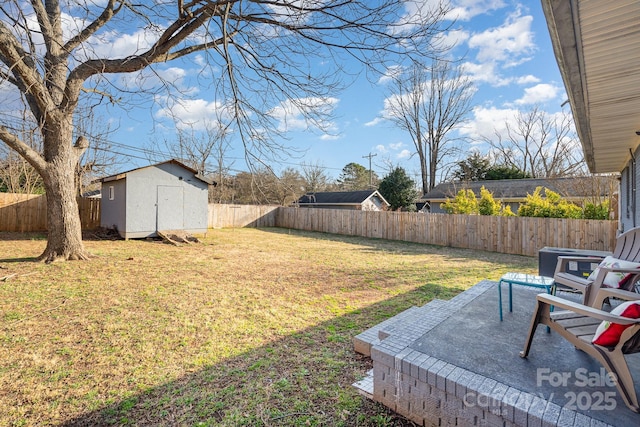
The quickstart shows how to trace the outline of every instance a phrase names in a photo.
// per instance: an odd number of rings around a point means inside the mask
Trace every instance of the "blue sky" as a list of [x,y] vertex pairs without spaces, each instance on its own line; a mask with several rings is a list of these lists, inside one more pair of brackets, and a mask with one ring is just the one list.
[[[475,108],[461,132],[472,139],[493,133],[493,128],[502,129],[507,120],[512,120],[517,110],[525,110],[536,104],[550,113],[558,112],[566,97],[552,49],[540,2],[522,2],[503,0],[454,0],[451,15],[458,17],[454,29],[446,36],[457,45],[452,54],[456,57],[464,56],[464,67],[476,86],[474,101]],[[276,172],[285,167],[298,168],[303,162],[324,166],[330,176],[337,177],[346,163],[355,162],[368,167],[369,160],[363,157],[373,153],[373,170],[383,177],[390,164],[402,166],[413,176],[417,178],[419,170],[417,159],[411,155],[415,150],[408,134],[385,119],[384,102],[388,93],[385,79],[371,83],[364,77],[357,80],[345,91],[335,94],[333,104],[335,119],[330,125],[331,134],[301,130],[305,125],[289,118],[285,126],[290,139],[286,143],[304,151],[303,156],[290,158],[278,165],[273,165]],[[120,130],[111,139],[127,144],[152,138],[143,121],[131,127],[122,121]],[[198,108],[206,108],[213,100],[197,98],[192,104],[193,110],[184,115],[198,117]],[[244,169],[241,152],[229,153],[234,169]],[[484,152],[487,148],[480,144],[470,144],[468,148]],[[157,118],[162,114],[157,111],[152,114]]]
[[[464,68],[476,87],[473,112],[458,132],[476,141],[483,135],[489,135],[514,118],[516,112],[537,105],[551,114],[558,112],[566,98],[539,1],[525,2],[506,0],[452,0],[451,18],[457,21],[445,37],[456,46],[451,55],[463,59]],[[416,180],[420,173],[417,159],[411,155],[415,150],[408,134],[385,119],[385,98],[388,94],[387,79],[370,82],[363,75],[345,90],[334,94],[325,107],[332,110],[335,119],[325,125],[331,134],[309,131],[300,116],[285,103],[269,107],[276,111],[292,113],[279,126],[289,138],[282,143],[303,151],[299,156],[287,158],[271,167],[278,173],[285,167],[300,168],[303,163],[325,167],[329,176],[336,178],[347,163],[356,162],[368,167],[369,160],[363,156],[373,155],[373,169],[382,177],[387,173],[389,164],[403,166]],[[150,162],[140,149],[148,148],[155,142],[175,138],[175,128],[159,94],[154,103],[150,102],[125,110],[106,106],[104,115],[117,130],[109,136],[122,162],[117,168],[124,170],[146,165]],[[180,108],[172,112],[187,121],[202,122],[221,106],[205,88],[198,88],[194,83],[202,69],[202,56],[198,55],[187,60],[158,67],[158,72],[166,79],[184,83],[183,89],[191,96]],[[145,36],[142,30],[113,34],[113,38],[96,46],[97,54],[116,56],[135,48]],[[240,141],[231,139],[233,149],[227,153],[227,164],[233,171],[246,170]],[[480,143],[469,143],[464,149],[465,155],[473,149],[484,153],[488,148]],[[136,85],[135,76],[120,76],[120,84]],[[160,161],[164,152],[158,152],[155,161]]]
[[[459,5],[475,5],[463,9],[457,23],[460,30],[454,35],[458,40],[455,52],[465,55],[465,68],[478,89],[474,98],[475,108],[461,133],[474,139],[482,135],[492,135],[494,128],[501,129],[508,120],[512,120],[517,110],[525,110],[537,104],[550,113],[558,112],[566,97],[551,45],[546,25],[539,2],[522,3],[509,1],[461,1]],[[337,112],[342,118],[336,123],[341,132],[339,139],[307,140],[310,147],[307,156],[311,159],[318,159],[327,166],[338,169],[351,161],[367,165],[368,160],[362,157],[371,153],[376,155],[373,169],[380,174],[386,173],[386,162],[401,165],[416,178],[420,169],[415,158],[410,157],[414,147],[408,135],[383,118],[384,89],[382,84],[373,87],[364,81],[358,83],[340,97]],[[482,144],[473,144],[468,147],[484,152],[488,148]]]

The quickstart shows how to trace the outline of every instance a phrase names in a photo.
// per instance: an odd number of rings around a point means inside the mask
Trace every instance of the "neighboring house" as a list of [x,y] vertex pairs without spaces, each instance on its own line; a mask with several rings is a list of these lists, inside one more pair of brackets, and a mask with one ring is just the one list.
[[332,192],[322,192],[308,193],[298,199],[296,205],[300,207],[311,208],[340,209],[345,209],[371,211],[380,211],[389,209],[390,205],[377,190],[364,190],[362,191]]
[[136,169],[100,179],[102,186],[101,209],[101,227],[116,228],[122,238],[140,238],[156,236],[158,231],[180,231],[199,234],[206,233],[208,224],[208,187],[212,182],[199,175],[196,171],[175,160],[165,162]]
[[555,54],[570,102],[576,127],[589,169],[593,173],[604,173],[619,172],[621,176],[619,199],[620,231],[640,225],[640,197],[636,196],[640,174],[636,159],[640,158],[640,73],[638,69],[640,62],[640,1],[613,2],[578,0],[543,0],[542,3]]
[[459,181],[439,184],[431,191],[423,196],[420,201],[425,203],[423,211],[427,210],[431,213],[445,213],[440,205],[448,199],[453,199],[461,189],[471,189],[479,199],[480,191],[483,186],[493,194],[494,199],[501,201],[505,206],[509,205],[513,212],[517,213],[519,206],[526,201],[527,194],[532,194],[537,187],[543,187],[560,194],[564,199],[580,205],[586,200],[593,200],[598,202],[605,198],[613,195],[618,186],[618,179],[611,177],[577,177],[573,178],[519,179],[476,181]]

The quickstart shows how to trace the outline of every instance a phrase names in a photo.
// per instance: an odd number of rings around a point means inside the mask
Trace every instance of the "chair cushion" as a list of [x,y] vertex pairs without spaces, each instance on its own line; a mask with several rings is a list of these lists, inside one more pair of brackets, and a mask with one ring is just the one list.
[[[640,263],[622,260],[615,258],[611,256],[607,256],[602,260],[597,268],[589,275],[588,280],[594,281],[601,267],[615,268],[615,267],[627,269],[639,269],[640,273]],[[620,288],[624,286],[631,277],[631,273],[613,272],[606,273],[606,275],[602,285],[612,288]]]
[[[632,325],[622,325],[605,321],[603,321],[598,327],[591,343],[607,347],[613,347],[617,345],[624,330]],[[623,317],[632,318],[640,318],[640,301],[629,301],[619,305],[612,310],[610,314],[615,314]]]

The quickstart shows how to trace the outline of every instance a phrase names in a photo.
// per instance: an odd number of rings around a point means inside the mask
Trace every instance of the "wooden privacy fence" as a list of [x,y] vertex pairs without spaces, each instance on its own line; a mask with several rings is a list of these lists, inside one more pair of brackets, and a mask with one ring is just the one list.
[[[47,231],[47,215],[46,196],[43,195],[0,193],[0,231],[24,232],[35,231]],[[79,209],[83,229],[94,229],[100,226],[99,199],[78,198]]]
[[432,214],[321,209],[280,208],[277,212],[277,227],[395,240],[531,256],[537,256],[539,250],[544,247],[557,247],[612,251],[614,246],[617,233],[617,222],[588,220],[464,215]]
[[276,227],[276,213],[280,206],[256,205],[239,205],[217,204],[209,204],[208,215],[208,228],[245,227]]
[[[325,209],[291,208],[272,206],[208,204],[208,228],[241,227],[277,227],[385,239],[532,256],[536,256],[542,247],[561,247],[613,251],[617,234],[617,221],[604,221],[565,219],[433,214]],[[0,231],[43,231],[47,229],[45,196],[0,193]],[[92,229],[100,226],[100,199],[78,199],[83,229]]]
[[328,209],[290,208],[285,207],[209,204],[209,228],[238,227],[276,227],[413,242],[531,256],[536,256],[542,247],[557,247],[612,251],[615,244],[618,221],[606,221],[544,218],[508,217],[465,215],[431,214],[400,212],[382,212]]

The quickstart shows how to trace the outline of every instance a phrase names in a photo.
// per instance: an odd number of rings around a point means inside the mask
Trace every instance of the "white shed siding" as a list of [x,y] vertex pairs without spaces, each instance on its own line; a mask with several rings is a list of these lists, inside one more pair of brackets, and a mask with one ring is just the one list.
[[103,193],[112,185],[122,186],[124,192],[121,208],[108,212],[103,218],[103,225],[117,227],[122,237],[129,238],[143,238],[157,235],[157,231],[168,230],[181,230],[192,233],[207,233],[208,201],[208,184],[196,177],[192,171],[174,162],[168,162],[127,172],[121,180],[103,182]]

